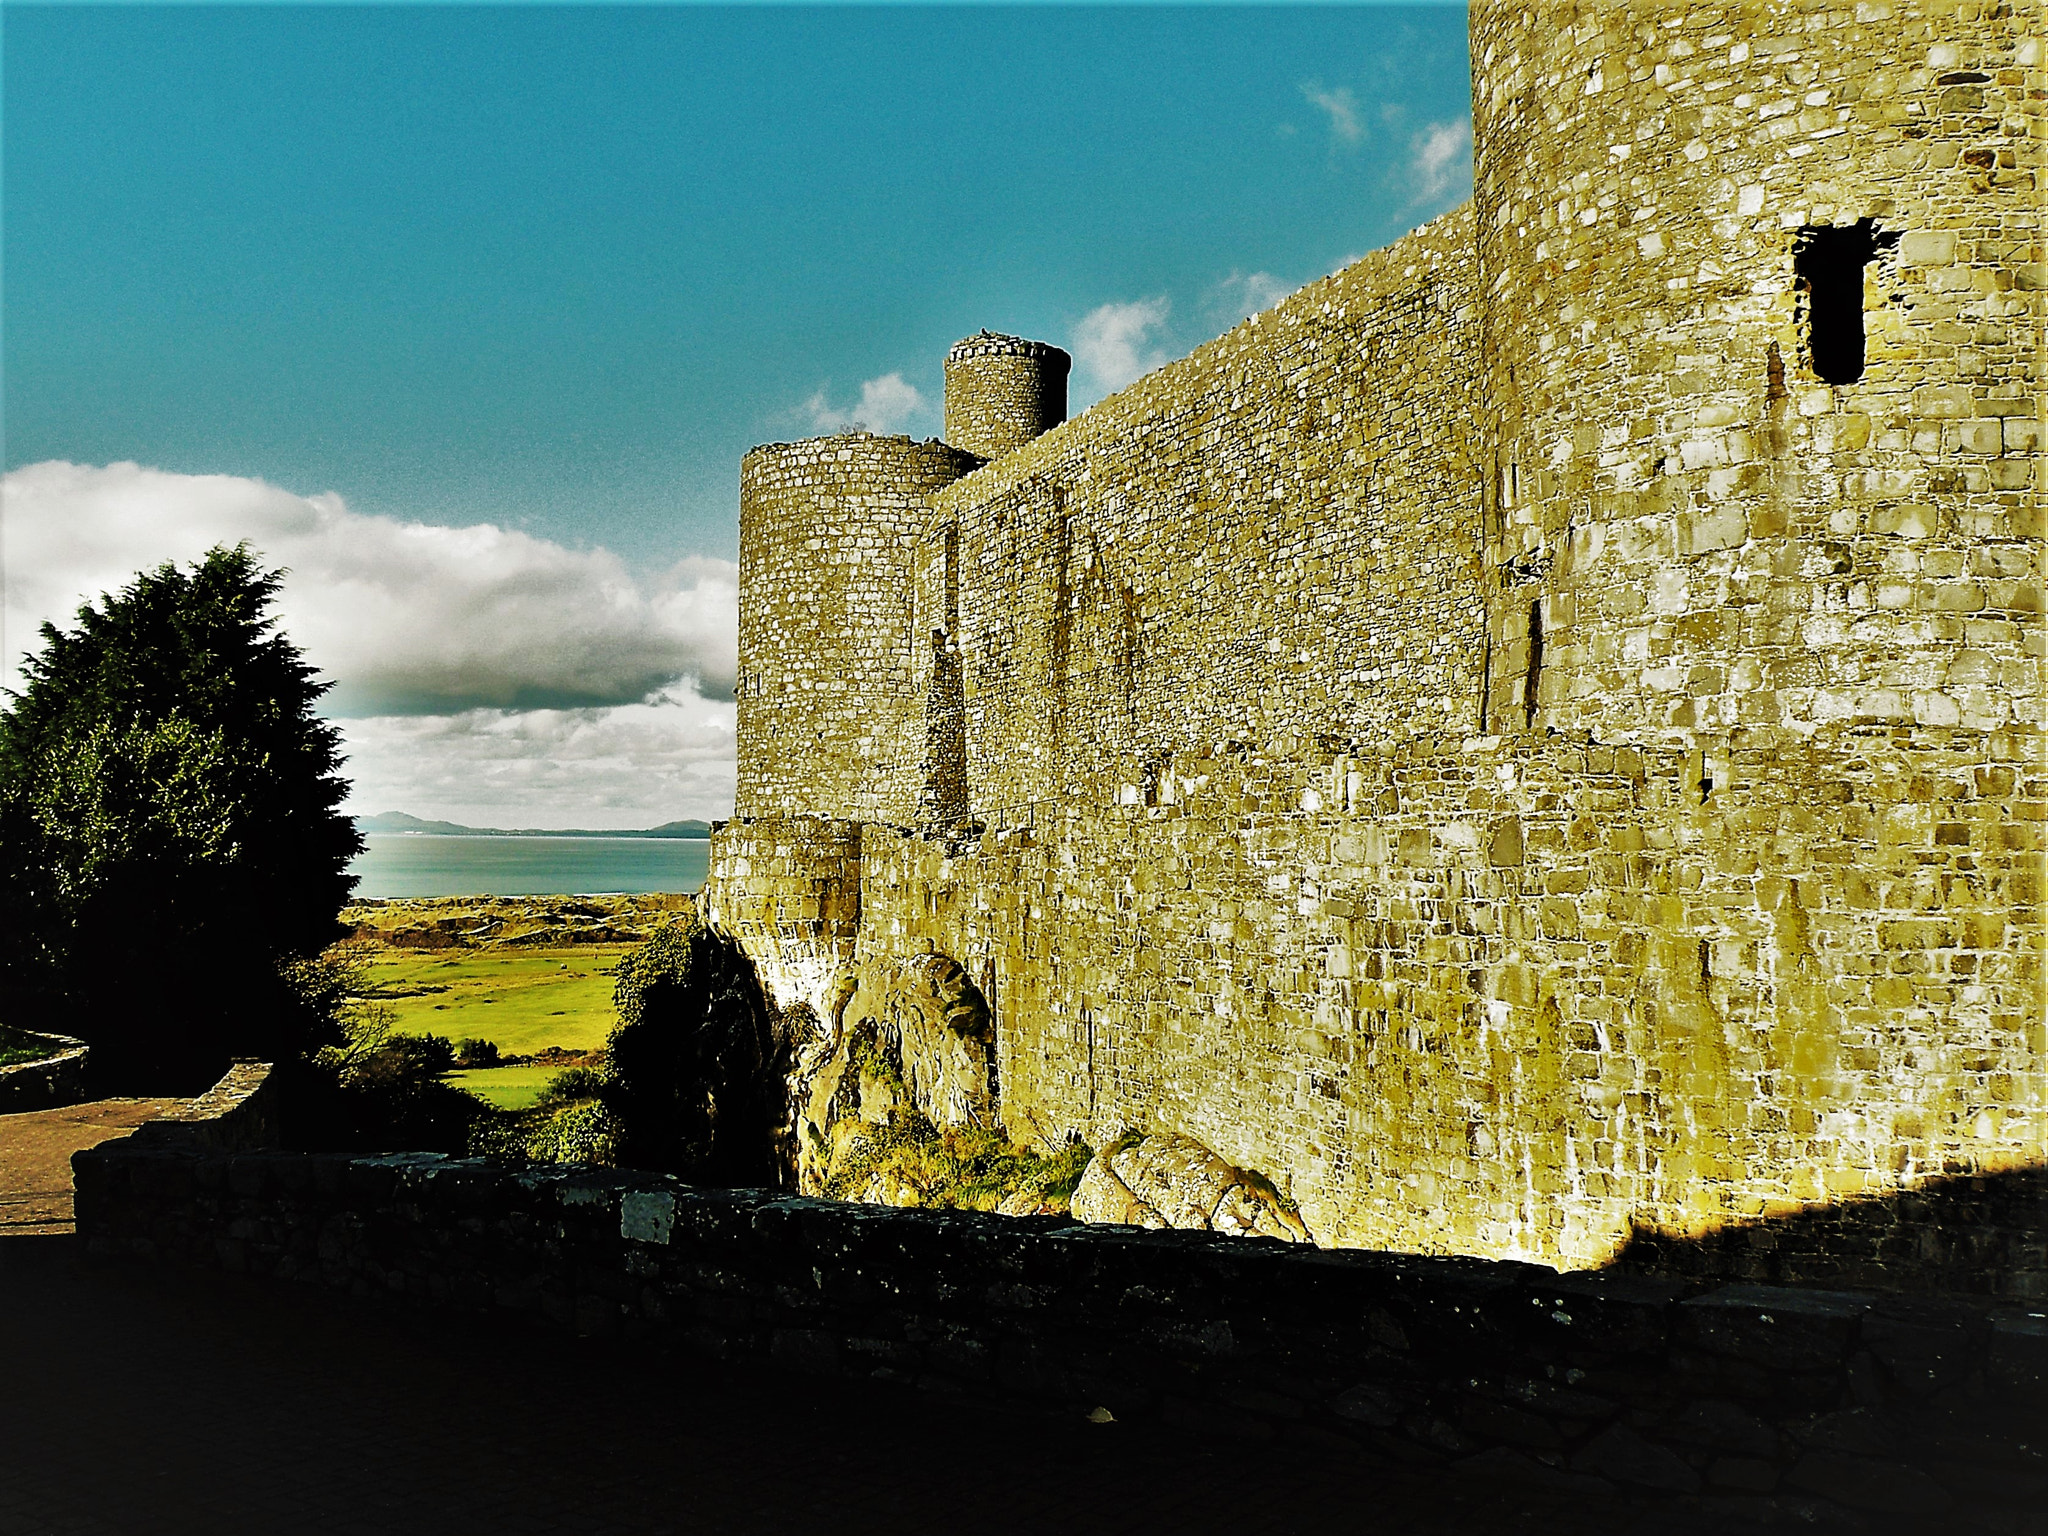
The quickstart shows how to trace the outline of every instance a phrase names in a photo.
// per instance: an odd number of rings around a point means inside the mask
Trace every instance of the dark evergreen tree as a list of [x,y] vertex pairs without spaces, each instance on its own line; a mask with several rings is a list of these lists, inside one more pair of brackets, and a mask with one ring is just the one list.
[[79,611],[75,630],[42,627],[42,650],[26,660],[26,682],[0,720],[0,999],[15,1017],[33,1016],[91,1041],[103,1084],[168,1092],[208,1078],[231,1055],[298,1056],[321,1043],[333,1014],[293,985],[289,972],[338,937],[337,913],[354,886],[346,866],[363,845],[346,815],[338,732],[314,713],[325,688],[271,616],[282,573],[262,569],[246,546],[215,549],[189,569],[167,564]]

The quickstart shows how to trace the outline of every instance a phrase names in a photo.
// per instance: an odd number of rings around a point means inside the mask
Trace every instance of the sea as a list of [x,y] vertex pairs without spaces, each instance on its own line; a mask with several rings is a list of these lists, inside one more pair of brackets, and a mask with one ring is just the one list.
[[696,891],[705,882],[709,844],[703,839],[668,838],[506,836],[403,833],[366,835],[367,848],[349,867],[359,877],[356,898],[676,892]]

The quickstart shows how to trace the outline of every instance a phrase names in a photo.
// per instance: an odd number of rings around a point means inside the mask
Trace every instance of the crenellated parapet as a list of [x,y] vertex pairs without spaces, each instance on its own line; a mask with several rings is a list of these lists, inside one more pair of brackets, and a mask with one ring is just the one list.
[[1050,344],[983,330],[954,344],[947,354],[945,369],[945,438],[950,442],[992,461],[1066,421],[1070,357],[1065,351]]

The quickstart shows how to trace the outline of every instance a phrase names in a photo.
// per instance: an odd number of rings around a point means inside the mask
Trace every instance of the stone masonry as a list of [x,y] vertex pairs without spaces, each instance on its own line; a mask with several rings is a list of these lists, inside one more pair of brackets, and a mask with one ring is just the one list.
[[[1475,199],[1064,423],[1064,355],[984,334],[948,359],[947,444],[851,435],[755,450],[742,473],[740,781],[735,819],[715,833],[707,900],[783,1003],[808,1002],[826,1030],[918,954],[950,956],[982,994],[994,1024],[993,1110],[1016,1138],[1101,1144],[1127,1127],[1183,1134],[1274,1180],[1321,1243],[1595,1266],[1622,1251],[2048,1163],[2048,1026],[2042,1014],[2042,318],[2043,45],[2016,6],[1960,0],[1532,7],[1472,5]],[[1059,371],[1060,411],[1028,404],[1041,362]],[[2040,1294],[2048,1255],[2035,1254],[2010,1291]]]

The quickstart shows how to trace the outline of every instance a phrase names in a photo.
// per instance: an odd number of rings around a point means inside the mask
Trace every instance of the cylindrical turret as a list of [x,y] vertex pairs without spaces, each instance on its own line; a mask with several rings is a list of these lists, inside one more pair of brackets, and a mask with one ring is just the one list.
[[988,461],[997,458],[1066,420],[1067,383],[1072,361],[1067,352],[1045,343],[984,331],[957,342],[949,351],[945,366],[945,440]]
[[1494,729],[1584,728],[1609,736],[1813,730],[1835,722],[1995,729],[2011,716],[2032,600],[2020,558],[2036,476],[2032,349],[2039,322],[2037,188],[2043,140],[2027,134],[2025,9],[1900,0],[1872,8],[1750,1],[1646,8],[1550,0],[1472,6],[1477,208],[1488,335],[1485,383],[1494,442],[1488,504],[1492,596],[1489,722]]
[[856,433],[756,448],[742,462],[740,497],[740,588],[736,814],[744,817],[810,815],[910,826],[915,820],[925,776],[925,696],[917,684],[915,543],[931,494],[977,466],[976,457],[944,443]]

